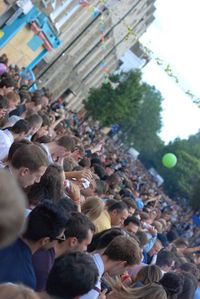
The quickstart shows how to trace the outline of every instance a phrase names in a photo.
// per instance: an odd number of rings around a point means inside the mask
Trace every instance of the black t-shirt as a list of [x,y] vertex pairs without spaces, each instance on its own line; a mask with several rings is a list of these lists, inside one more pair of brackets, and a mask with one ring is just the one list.
[[26,107],[25,104],[22,104],[20,105],[14,110],[9,113],[9,117],[14,116],[12,115],[20,116],[26,111]]

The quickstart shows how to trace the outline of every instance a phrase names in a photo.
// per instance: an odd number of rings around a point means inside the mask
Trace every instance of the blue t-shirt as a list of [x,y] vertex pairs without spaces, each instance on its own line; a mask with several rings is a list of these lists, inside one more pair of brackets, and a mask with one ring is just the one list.
[[0,249],[0,283],[4,283],[8,282],[15,283],[21,283],[33,289],[37,288],[36,287],[36,279],[34,270],[32,262],[32,253],[30,249],[21,239],[17,239],[17,241],[10,246],[4,249]]

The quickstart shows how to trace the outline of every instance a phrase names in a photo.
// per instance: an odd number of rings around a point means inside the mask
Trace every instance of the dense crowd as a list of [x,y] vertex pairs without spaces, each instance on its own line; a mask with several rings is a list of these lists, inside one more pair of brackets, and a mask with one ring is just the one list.
[[7,299],[74,299],[80,297],[84,299],[167,299],[200,299],[200,246],[194,246],[193,242],[198,231],[191,219],[192,214],[189,207],[179,205],[164,194],[139,160],[135,160],[124,149],[120,142],[115,142],[99,128],[99,123],[85,116],[68,111],[61,99],[52,98],[50,91],[45,89],[33,91],[33,82],[29,73],[15,65],[9,65],[8,56],[5,54],[0,57],[0,229],[0,299]]

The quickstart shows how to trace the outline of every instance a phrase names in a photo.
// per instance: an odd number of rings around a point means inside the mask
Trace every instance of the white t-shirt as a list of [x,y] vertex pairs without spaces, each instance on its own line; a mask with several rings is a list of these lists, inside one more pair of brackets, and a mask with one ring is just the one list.
[[54,162],[52,158],[51,154],[47,146],[43,143],[40,144],[46,152],[48,156],[48,159],[51,164],[55,163]]
[[86,294],[80,297],[82,299],[97,299],[99,295],[98,289],[100,292],[101,288],[101,278],[104,272],[104,264],[102,259],[100,255],[98,253],[93,255],[93,258],[98,270],[99,275],[98,278],[97,282],[94,289],[93,289]]
[[5,130],[0,130],[0,160],[1,160],[5,159],[8,155],[9,150],[11,146],[14,141],[14,139],[12,133],[7,129]]

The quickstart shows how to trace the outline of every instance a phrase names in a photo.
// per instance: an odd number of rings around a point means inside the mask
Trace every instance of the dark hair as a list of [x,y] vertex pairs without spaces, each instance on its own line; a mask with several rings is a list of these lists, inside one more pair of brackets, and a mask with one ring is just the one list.
[[178,238],[178,235],[176,231],[172,230],[171,229],[168,233],[167,231],[166,237],[167,235],[167,240],[170,242],[172,242]]
[[134,216],[129,216],[129,217],[125,219],[124,224],[124,226],[128,226],[130,222],[131,223],[132,223],[138,227],[140,227],[140,221]]
[[16,134],[19,134],[23,132],[26,133],[28,133],[29,129],[30,131],[30,126],[28,121],[26,120],[20,119],[22,120],[17,121],[14,125],[14,126],[9,128],[9,130]]
[[51,200],[55,202],[59,199],[63,197],[64,193],[64,187],[62,183],[62,180],[61,175],[63,171],[62,167],[58,165],[52,164],[47,167],[47,168],[39,183],[36,183],[31,186],[28,192],[27,196],[31,204],[34,200],[39,202],[42,200],[47,199]]
[[128,208],[132,208],[136,210],[137,210],[137,204],[136,203],[132,198],[128,197],[125,197],[121,199],[123,200],[121,201],[125,202],[128,207]]
[[80,243],[85,239],[87,238],[89,229],[93,232],[95,231],[95,227],[93,223],[88,219],[88,217],[80,213],[76,212],[77,213],[73,212],[71,216],[67,223],[66,229],[65,232],[66,239],[70,238],[71,237],[76,237],[79,243]]
[[5,99],[7,98],[1,95],[0,96],[0,109],[8,109],[9,108],[9,104],[7,99]]
[[103,178],[103,180],[107,177],[105,169],[100,165],[98,164],[94,164],[91,166],[93,166],[95,174],[97,174],[102,181]]
[[12,157],[16,150],[22,146],[27,145],[32,143],[26,139],[21,139],[23,140],[13,142],[9,150],[8,157],[8,161],[11,161]]
[[48,237],[52,239],[55,239],[62,231],[66,226],[66,219],[62,211],[62,209],[52,202],[47,200],[40,204],[29,214],[28,219],[28,223],[26,231],[23,236],[26,239],[36,242],[40,240],[41,238]]
[[94,235],[92,240],[91,244],[88,245],[88,252],[91,252],[97,249],[101,249],[106,248],[113,239],[118,236],[123,234],[122,230],[119,228],[111,228],[98,233]]
[[25,90],[21,90],[19,93],[21,103],[23,103],[26,98],[26,102],[31,102],[31,96],[29,92]]
[[35,106],[37,106],[42,105],[43,101],[42,103],[42,98],[38,95],[37,94],[33,94],[32,99],[31,97],[31,102],[33,102]]
[[75,147],[76,143],[75,145],[75,139],[73,137],[69,136],[64,136],[60,137],[57,141],[56,139],[56,144],[63,147],[68,151],[73,151]]
[[79,165],[83,167],[86,167],[90,168],[91,164],[90,160],[87,158],[85,157],[79,161]]
[[7,88],[12,87],[16,88],[16,81],[10,77],[5,77],[7,78],[2,78],[4,79],[0,80],[0,88],[6,87]]
[[19,147],[14,153],[11,160],[11,164],[15,169],[19,169],[22,167],[26,167],[32,172],[38,171],[41,166],[48,166],[49,163],[48,158],[45,152],[38,146],[34,144],[27,144],[29,145],[24,145]]
[[84,295],[94,288],[98,277],[98,270],[91,256],[90,256],[85,253],[74,252],[67,255],[62,256],[56,260],[50,273],[49,274],[46,287],[47,292],[50,296],[54,296],[60,299],[72,299],[78,296]]
[[55,203],[63,210],[64,215],[65,213],[66,218],[67,218],[72,215],[70,214],[73,212],[77,212],[77,206],[73,200],[69,197],[65,197],[60,199]]
[[160,266],[158,267],[166,266],[170,267],[172,264],[173,260],[173,256],[171,252],[163,250],[161,250],[158,254],[157,256],[156,265]]
[[183,284],[181,279],[179,275],[173,272],[169,272],[165,274],[164,275],[160,281],[160,283],[164,288],[166,292],[169,299],[171,298],[175,298],[173,296],[177,295],[181,293]]
[[181,265],[180,266],[179,268],[184,271],[187,272],[188,272],[192,274],[195,276],[197,276],[199,271],[198,270],[198,269],[196,265],[192,263],[185,263]]
[[197,287],[197,282],[196,278],[192,275],[190,274],[189,276],[187,272],[183,272],[179,274],[183,282],[183,287],[181,293],[178,294],[177,299],[193,299],[194,297],[195,291]]
[[124,210],[126,210],[124,209],[128,210],[128,208],[126,204],[122,201],[119,201],[112,204],[112,205],[108,207],[108,212],[112,212],[113,210],[117,210],[117,214],[119,214]]

